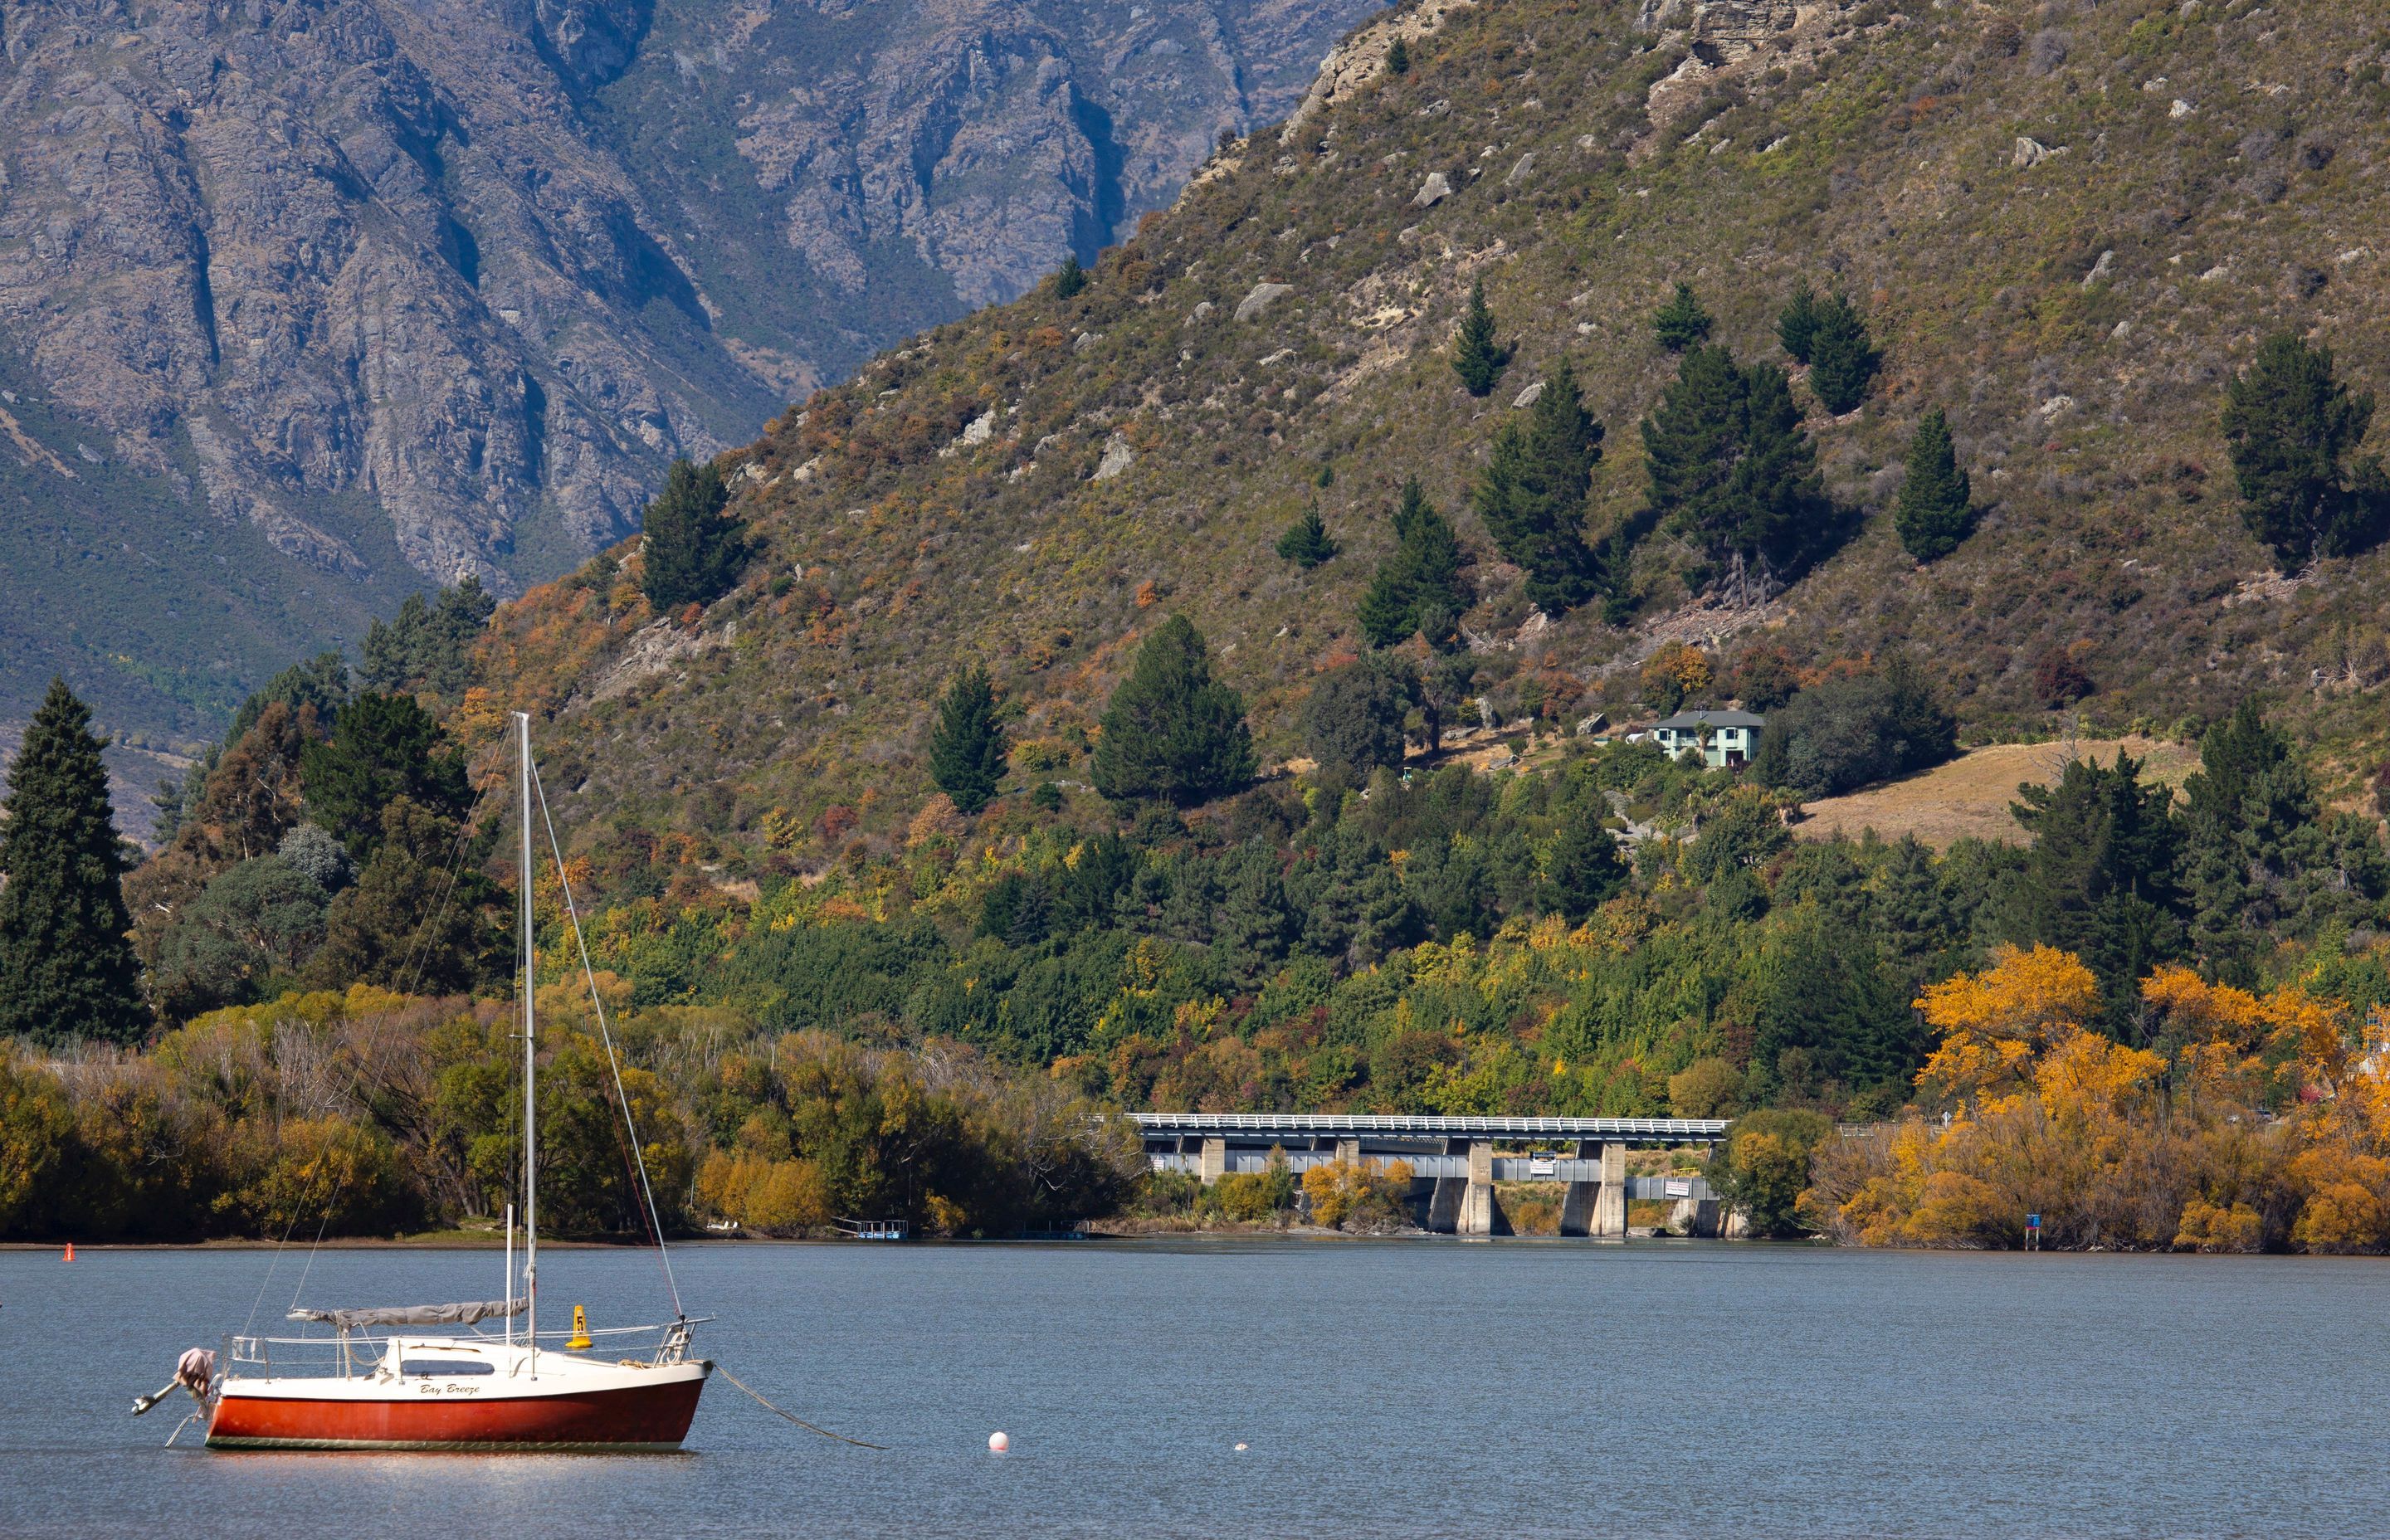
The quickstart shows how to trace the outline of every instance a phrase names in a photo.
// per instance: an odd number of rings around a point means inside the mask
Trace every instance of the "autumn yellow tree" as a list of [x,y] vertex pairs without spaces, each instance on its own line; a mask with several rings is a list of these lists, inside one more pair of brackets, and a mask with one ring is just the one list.
[[1640,695],[1647,704],[1663,712],[1673,712],[1688,699],[1704,694],[1713,683],[1713,672],[1708,658],[1699,649],[1680,641],[1664,644],[1647,661],[1639,674]]

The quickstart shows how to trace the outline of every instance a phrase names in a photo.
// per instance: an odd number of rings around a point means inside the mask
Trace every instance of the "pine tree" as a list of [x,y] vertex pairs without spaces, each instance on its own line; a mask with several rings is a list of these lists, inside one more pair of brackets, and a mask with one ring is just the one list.
[[2174,792],[2164,784],[2140,781],[2141,764],[2120,751],[2113,767],[2079,760],[2068,764],[2055,787],[2024,786],[2011,814],[2034,839],[2019,880],[2008,889],[1998,926],[2002,939],[2023,945],[2037,942],[2074,953],[2098,976],[2112,1031],[2122,1032],[2138,996],[2137,982],[2155,966],[2180,954],[2183,900],[2178,880],[2179,826],[2169,810]]
[[976,815],[993,799],[1006,768],[1007,736],[996,717],[997,706],[988,673],[976,663],[957,676],[942,699],[929,750],[932,776],[962,814]]
[[1778,324],[1779,340],[1786,353],[1797,363],[1805,366],[1810,363],[1818,322],[1818,302],[1813,289],[1805,278],[1799,281],[1787,303],[1780,313]]
[[1847,298],[1838,291],[1818,307],[1809,353],[1811,388],[1829,412],[1838,416],[1856,410],[1863,402],[1881,366],[1881,354],[1874,349],[1863,321]]
[[1754,563],[1775,578],[1791,578],[1816,559],[1842,534],[1846,518],[1826,495],[1815,455],[1782,370],[1769,364],[1741,368],[1723,347],[1711,345],[1687,352],[1677,379],[1642,426],[1648,481],[1647,519],[1662,520],[1701,546],[1714,563]]
[[733,585],[748,553],[740,523],[724,517],[729,492],[718,470],[710,464],[700,467],[683,457],[672,462],[664,491],[648,505],[644,516],[644,592],[657,612],[672,613],[689,604],[709,604]]
[[1117,802],[1161,801],[1189,806],[1242,788],[1254,776],[1255,761],[1240,694],[1214,679],[1204,637],[1185,617],[1172,616],[1140,648],[1130,673],[1114,692],[1101,720],[1101,735],[1091,764],[1097,791]]
[[1556,615],[1593,598],[1600,588],[1600,566],[1580,533],[1593,470],[1600,458],[1603,428],[1586,412],[1572,366],[1564,362],[1532,407],[1525,424],[1508,420],[1498,431],[1488,462],[1481,472],[1473,504],[1505,557],[1526,571],[1528,597],[1540,609]]
[[1386,65],[1390,71],[1397,76],[1407,75],[1411,67],[1411,61],[1406,40],[1398,36],[1393,41],[1386,57]]
[[1400,769],[1405,749],[1405,720],[1409,711],[1424,699],[1420,680],[1408,666],[1373,656],[1330,671],[1315,684],[1300,715],[1304,743],[1318,768],[1357,787],[1380,767]]
[[366,687],[382,691],[405,691],[420,687],[453,701],[472,685],[472,648],[495,610],[495,601],[470,574],[454,587],[443,591],[434,603],[419,594],[409,596],[392,622],[373,622],[364,644],[361,677]]
[[1920,562],[1932,562],[1955,550],[1971,533],[1974,518],[1969,476],[1958,467],[1945,414],[1937,407],[1921,418],[1907,455],[1907,476],[1895,507],[1895,525],[1906,549]]
[[1069,301],[1078,296],[1087,286],[1087,276],[1075,252],[1067,252],[1054,278],[1054,295],[1057,300]]
[[2242,513],[2251,533],[2287,562],[2303,563],[2316,557],[2355,554],[2379,542],[2390,519],[2390,482],[2378,457],[2366,456],[2350,475],[2344,462],[2364,437],[2372,416],[2374,398],[2334,379],[2334,358],[2329,348],[2311,348],[2295,335],[2282,332],[2267,340],[2250,368],[2229,380],[2222,425],[2243,502]]
[[301,775],[309,818],[340,839],[360,863],[371,857],[381,837],[384,809],[405,796],[434,817],[461,818],[472,804],[461,753],[448,745],[439,725],[411,696],[366,694],[342,710],[328,742],[306,742],[301,751]]
[[1740,454],[1748,391],[1744,376],[1725,346],[1710,345],[1691,349],[1681,358],[1677,378],[1641,425],[1649,485],[1647,503],[1653,515],[1670,518],[1687,529],[1705,531],[1724,521],[1715,508]]
[[1673,297],[1653,316],[1653,328],[1658,340],[1670,353],[1681,353],[1706,340],[1713,325],[1712,318],[1703,306],[1690,285],[1680,281],[1676,285]]
[[1813,444],[1806,433],[1783,370],[1764,362],[1745,369],[1742,454],[1726,487],[1732,552],[1781,578],[1796,575],[1833,543],[1840,512],[1826,495]]
[[1338,554],[1341,547],[1329,536],[1316,503],[1306,508],[1306,512],[1284,532],[1276,545],[1277,554],[1307,571],[1327,561]]
[[2379,896],[2378,853],[2361,848],[2375,844],[2369,828],[2351,866],[2333,850],[2339,838],[2286,734],[2267,725],[2254,701],[2243,700],[2229,719],[2209,728],[2201,742],[2202,768],[2183,783],[2183,871],[2190,892],[2191,945],[2206,969],[2224,981],[2248,988],[2258,981],[2260,963],[2277,940],[2308,936],[2337,920],[2354,920],[2369,913]]
[[128,864],[112,819],[102,752],[107,743],[90,732],[91,712],[60,680],[54,678],[9,769],[6,822],[0,822],[0,1039],[15,1035],[47,1046],[84,1038],[122,1044],[136,1043],[148,1029],[120,880]]
[[1579,922],[1625,888],[1628,873],[1615,840],[1594,809],[1601,805],[1598,794],[1587,793],[1561,809],[1554,835],[1543,863],[1536,898],[1542,910]]
[[1373,647],[1394,647],[1422,632],[1431,645],[1440,649],[1449,645],[1460,616],[1474,599],[1462,571],[1462,552],[1452,526],[1427,500],[1416,477],[1407,478],[1393,517],[1398,547],[1379,568],[1359,604],[1358,620],[1364,637]]
[[1219,897],[1210,945],[1214,964],[1230,983],[1247,989],[1256,988],[1283,964],[1291,943],[1299,932],[1299,923],[1288,902],[1276,849],[1266,841],[1253,838],[1223,857]]
[[1482,278],[1472,284],[1468,307],[1456,340],[1452,366],[1471,395],[1482,398],[1490,392],[1509,361],[1509,352],[1497,344],[1495,319],[1485,301]]

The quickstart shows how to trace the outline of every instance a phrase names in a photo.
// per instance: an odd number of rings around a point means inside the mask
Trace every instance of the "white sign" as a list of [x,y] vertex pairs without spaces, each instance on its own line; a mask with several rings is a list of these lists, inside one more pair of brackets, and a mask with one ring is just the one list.
[[1671,1179],[1666,1180],[1664,1189],[1666,1197],[1675,1198],[1687,1198],[1691,1196],[1690,1179]]

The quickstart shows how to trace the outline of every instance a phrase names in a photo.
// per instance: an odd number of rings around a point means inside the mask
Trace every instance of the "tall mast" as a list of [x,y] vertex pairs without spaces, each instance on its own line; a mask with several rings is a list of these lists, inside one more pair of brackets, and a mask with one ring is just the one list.
[[523,1200],[525,1237],[526,1340],[531,1346],[531,1374],[536,1379],[536,1261],[535,1025],[533,1003],[535,976],[533,893],[532,758],[528,712],[516,712],[519,732],[521,815],[520,879],[523,969],[521,985],[523,1056]]

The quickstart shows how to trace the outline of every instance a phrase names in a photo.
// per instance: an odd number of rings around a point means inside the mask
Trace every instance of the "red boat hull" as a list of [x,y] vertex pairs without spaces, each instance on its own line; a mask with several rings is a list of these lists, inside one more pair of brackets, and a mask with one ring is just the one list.
[[440,1450],[672,1450],[682,1444],[692,1420],[704,1381],[693,1378],[676,1382],[553,1395],[508,1397],[477,1401],[314,1399],[224,1395],[217,1403],[205,1441],[211,1448]]

